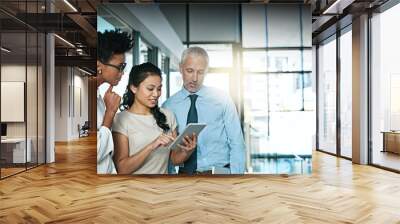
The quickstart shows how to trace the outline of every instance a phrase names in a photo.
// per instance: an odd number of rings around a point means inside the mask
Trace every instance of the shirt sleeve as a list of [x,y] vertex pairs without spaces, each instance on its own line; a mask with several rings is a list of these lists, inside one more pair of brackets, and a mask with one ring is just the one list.
[[230,150],[230,166],[231,174],[243,174],[245,170],[246,154],[244,141],[241,127],[239,118],[237,113],[236,108],[232,100],[228,96],[227,103],[225,108],[224,117],[224,122],[227,134],[228,139],[228,143]]
[[113,150],[114,146],[112,137],[111,132],[107,127],[103,126],[101,126],[97,134],[97,169],[99,173],[105,173],[109,172],[108,169],[108,163],[111,159],[112,162]]
[[125,126],[123,120],[122,112],[119,114],[117,114],[113,122],[112,128],[112,132],[117,132],[126,136],[128,136],[128,132],[126,124]]
[[169,120],[170,120],[169,124],[170,122],[171,131],[175,130],[177,126],[176,117],[175,119],[175,114],[173,112],[169,111],[168,110],[169,116]]

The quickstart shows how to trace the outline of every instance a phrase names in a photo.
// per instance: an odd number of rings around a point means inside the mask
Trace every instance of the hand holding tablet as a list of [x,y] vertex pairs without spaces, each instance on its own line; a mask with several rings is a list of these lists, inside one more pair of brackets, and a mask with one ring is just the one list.
[[206,127],[206,124],[198,123],[191,123],[189,124],[188,124],[184,131],[176,138],[168,148],[168,149],[173,150],[179,149],[180,148],[179,145],[184,145],[184,138],[187,136],[191,137],[193,134],[193,133],[197,135],[195,136],[199,136],[200,132]]

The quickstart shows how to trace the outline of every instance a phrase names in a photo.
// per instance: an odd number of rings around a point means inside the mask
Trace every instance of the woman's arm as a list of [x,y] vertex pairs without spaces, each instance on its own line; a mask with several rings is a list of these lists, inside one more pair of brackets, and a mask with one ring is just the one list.
[[[189,136],[185,136],[184,141],[183,139],[184,144],[183,145],[179,145],[179,149],[171,151],[170,158],[173,164],[176,165],[182,164],[184,162],[188,159],[193,152],[196,146],[197,142],[197,137],[194,133],[191,138]],[[176,138],[177,133],[175,129],[173,132],[173,137]]]
[[161,146],[167,145],[173,140],[171,136],[164,135],[164,134],[161,135],[151,143],[147,145],[137,153],[129,157],[129,148],[128,137],[119,133],[115,132],[113,133],[114,143],[114,148],[115,152],[114,157],[114,162],[116,166],[117,170],[119,174],[130,174],[134,172],[140,168],[143,164],[146,159],[153,151],[157,149]]

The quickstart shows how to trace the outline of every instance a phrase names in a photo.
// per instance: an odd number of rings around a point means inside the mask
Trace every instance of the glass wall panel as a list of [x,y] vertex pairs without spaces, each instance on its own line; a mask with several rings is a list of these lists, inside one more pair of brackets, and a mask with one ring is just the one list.
[[374,15],[371,20],[372,24],[372,63],[372,78],[371,82],[372,88],[371,112],[372,120],[371,130],[372,134],[372,163],[378,165],[397,170],[400,170],[400,105],[399,101],[400,95],[400,64],[398,58],[398,52],[400,52],[400,42],[399,44],[400,34],[397,29],[400,18],[400,3],[382,13]]
[[26,76],[27,72],[26,59],[27,54],[26,41],[26,32],[18,33],[1,33],[1,46],[3,50],[1,50],[1,104],[1,120],[3,132],[1,142],[2,172],[2,178],[22,171],[26,170],[26,162],[31,162],[31,158],[32,152],[30,148],[31,141],[26,142],[26,120],[25,116],[26,82]]
[[38,110],[38,149],[38,164],[44,164],[46,156],[45,140],[45,123],[46,125],[45,116],[45,110],[46,112],[45,103],[46,83],[45,74],[45,64],[46,56],[45,47],[46,41],[44,33],[39,33],[38,36],[38,75],[37,80],[38,84],[37,89],[38,87],[38,106],[37,104]]
[[27,108],[26,106],[27,116],[27,149],[31,151],[31,153],[27,155],[31,157],[28,160],[27,166],[28,168],[36,166],[38,162],[38,137],[37,139],[38,131],[38,65],[38,34],[35,32],[27,32],[27,47],[28,51],[27,74],[26,87],[27,91],[26,98]]
[[335,37],[331,37],[334,39],[328,42],[319,46],[318,51],[318,82],[319,110],[318,137],[319,149],[325,151],[332,153],[336,153],[336,83],[336,41]]
[[352,157],[352,34],[351,29],[349,31],[341,35],[340,40],[340,104],[341,136],[341,155],[350,158]]
[[[0,150],[0,156],[1,178],[3,178],[36,166],[45,162],[45,71],[44,67],[46,58],[45,45],[46,42],[44,34],[30,26],[27,26],[20,21],[7,15],[0,13],[0,19],[2,23],[2,28],[0,32],[1,58],[0,57],[1,75],[1,104],[0,108],[1,112],[2,136]],[[25,13],[42,13],[46,9],[41,6],[46,2],[45,1],[2,1],[0,7],[5,7],[17,14],[20,18],[24,18]]]

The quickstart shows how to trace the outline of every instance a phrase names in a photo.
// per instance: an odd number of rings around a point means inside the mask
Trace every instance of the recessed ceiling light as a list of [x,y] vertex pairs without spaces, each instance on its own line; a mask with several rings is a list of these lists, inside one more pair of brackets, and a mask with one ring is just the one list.
[[90,76],[92,75],[94,75],[89,72],[78,67],[78,71],[79,70],[84,73]]
[[1,47],[1,49],[0,47],[1,51],[3,51],[7,53],[10,53],[12,51],[4,47]]
[[73,11],[78,12],[78,10],[69,2],[67,1],[69,0],[64,0],[64,1]]
[[56,34],[53,35],[65,43],[73,48],[75,48],[75,45],[74,45],[70,42],[60,36]]

